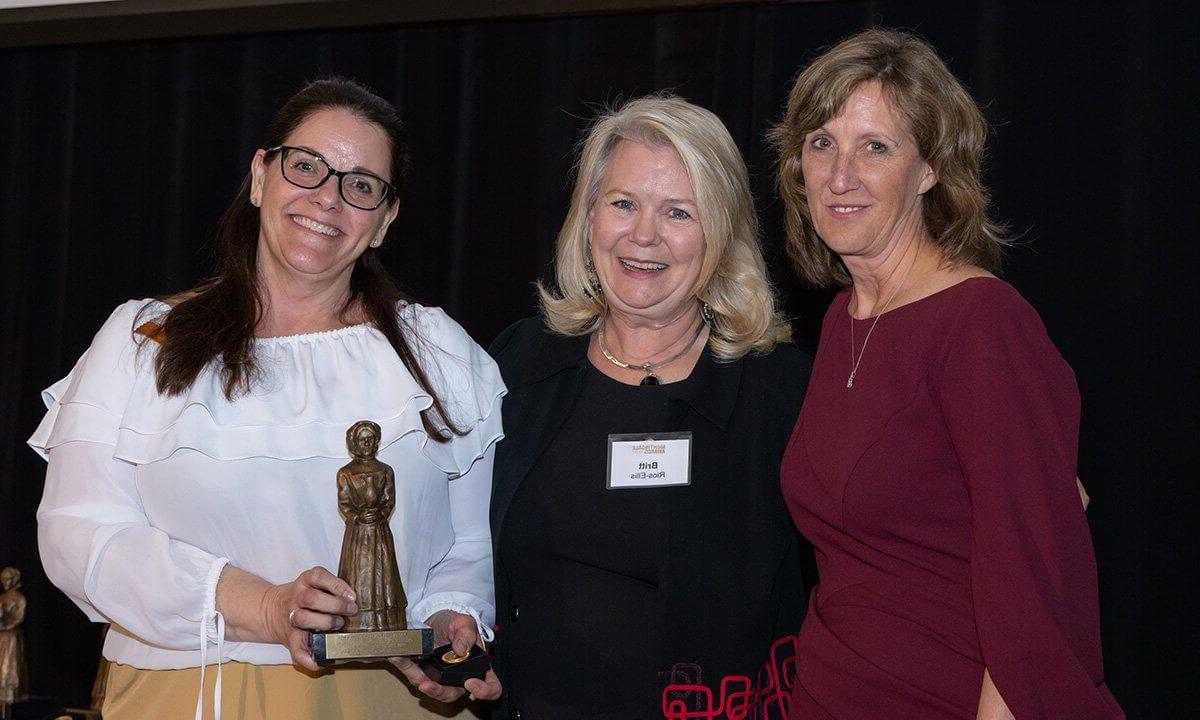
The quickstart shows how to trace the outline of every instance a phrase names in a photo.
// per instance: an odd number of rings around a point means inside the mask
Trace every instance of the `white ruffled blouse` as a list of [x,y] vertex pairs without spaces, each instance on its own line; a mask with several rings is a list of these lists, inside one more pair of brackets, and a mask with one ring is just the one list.
[[169,308],[153,300],[129,301],[116,309],[70,373],[42,393],[49,411],[28,443],[48,460],[47,482],[38,514],[40,550],[47,576],[95,621],[114,623],[103,648],[107,659],[145,669],[201,668],[213,642],[221,659],[258,664],[290,664],[288,651],[280,645],[242,642],[223,643],[215,603],[215,584],[226,561],[273,583],[289,582],[304,570],[317,565],[336,572],[344,528],[337,506],[336,471],[350,460],[344,433],[353,422],[369,418],[383,428],[378,458],[395,470],[396,503],[391,522],[410,621],[422,622],[440,608],[473,615],[485,629],[495,621],[488,511],[494,444],[502,436],[500,400],[506,391],[494,361],[441,309],[401,305],[400,319],[419,339],[413,346],[453,419],[469,433],[442,444],[428,439],[419,413],[432,404],[382,335],[371,325],[254,341],[262,373],[250,393],[226,400],[215,364],[204,370],[188,392],[169,398],[156,392],[153,341],[139,352],[132,331],[143,307],[151,319]]

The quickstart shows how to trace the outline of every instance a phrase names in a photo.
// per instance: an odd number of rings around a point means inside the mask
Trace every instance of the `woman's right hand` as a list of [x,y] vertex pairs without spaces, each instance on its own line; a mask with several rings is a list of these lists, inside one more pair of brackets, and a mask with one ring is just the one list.
[[345,626],[346,617],[357,613],[354,593],[348,584],[322,567],[315,567],[303,572],[293,581],[273,586],[261,578],[227,564],[223,570],[217,590],[217,607],[226,619],[228,639],[238,641],[277,643],[287,648],[294,664],[315,672],[319,669],[311,654],[311,631],[335,631]]
[[266,591],[263,600],[263,612],[264,622],[275,641],[287,647],[295,664],[314,671],[319,669],[312,656],[310,632],[315,631],[337,631],[346,625],[346,617],[357,613],[354,593],[348,584],[322,567],[315,567],[301,573],[294,581],[273,586]]

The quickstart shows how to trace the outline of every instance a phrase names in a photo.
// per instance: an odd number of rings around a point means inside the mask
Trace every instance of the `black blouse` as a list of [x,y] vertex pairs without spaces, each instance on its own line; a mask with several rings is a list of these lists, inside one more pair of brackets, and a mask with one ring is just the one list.
[[[508,523],[497,543],[522,621],[510,624],[505,638],[511,683],[524,689],[522,707],[528,717],[570,717],[572,707],[598,708],[591,717],[638,718],[640,700],[657,692],[661,633],[653,608],[658,607],[664,558],[663,505],[684,488],[607,489],[608,434],[617,433],[648,433],[661,430],[668,418],[668,386],[643,387],[626,385],[604,375],[588,363],[580,395],[554,441],[538,459],[516,493],[508,513],[522,521]],[[554,683],[539,680],[586,676],[598,668],[605,668],[605,683],[577,684],[574,697],[562,698]],[[564,648],[587,648],[581,653],[547,653],[543,625],[566,616],[572,620],[554,631],[553,641]],[[606,641],[615,635],[633,639],[629,645]],[[611,693],[612,688],[626,688],[626,693]]]
[[[707,711],[714,720],[754,706],[762,716],[780,717],[791,689],[794,637],[804,612],[798,541],[779,492],[779,463],[805,391],[811,360],[788,344],[768,354],[722,364],[705,352],[687,380],[656,387],[628,386],[605,377],[586,359],[587,339],[554,335],[537,319],[527,319],[503,331],[491,348],[510,391],[503,404],[505,439],[498,445],[493,485],[492,528],[495,551],[498,624],[495,661],[506,691],[498,716],[532,720],[570,717],[633,720]],[[613,491],[605,488],[607,437],[610,433],[678,431],[692,431],[692,473],[690,486]]]

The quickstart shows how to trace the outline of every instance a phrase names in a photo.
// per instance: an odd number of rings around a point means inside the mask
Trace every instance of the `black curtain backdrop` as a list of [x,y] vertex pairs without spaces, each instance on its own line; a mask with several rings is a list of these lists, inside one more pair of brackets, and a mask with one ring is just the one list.
[[30,608],[25,625],[33,691],[85,703],[98,656],[99,631],[41,574],[34,521],[45,465],[23,444],[44,412],[37,392],[66,373],[113,307],[125,299],[185,289],[211,271],[211,227],[239,184],[272,111],[305,81],[333,72],[361,79],[400,107],[413,135],[413,171],[404,214],[385,246],[385,259],[402,284],[425,303],[443,306],[485,346],[507,323],[535,312],[531,281],[549,274],[554,238],[565,213],[574,145],[596,106],[667,88],[719,113],[747,158],[763,221],[765,254],[804,343],[810,348],[830,293],[801,287],[781,253],[781,211],[773,190],[773,160],[763,132],[779,117],[790,78],[820,47],[873,24],[915,29],[934,43],[994,124],[986,177],[999,214],[1023,237],[1007,261],[1006,277],[1039,309],[1055,342],[1077,372],[1084,404],[1080,470],[1094,501],[1089,514],[1098,558],[1107,678],[1132,719],[1192,716],[1197,629],[1190,593],[1196,568],[1197,369],[1196,306],[1198,152],[1197,17],[1181,3],[844,2],[415,26],[0,51],[0,240],[3,244],[0,368],[0,562],[21,567]]

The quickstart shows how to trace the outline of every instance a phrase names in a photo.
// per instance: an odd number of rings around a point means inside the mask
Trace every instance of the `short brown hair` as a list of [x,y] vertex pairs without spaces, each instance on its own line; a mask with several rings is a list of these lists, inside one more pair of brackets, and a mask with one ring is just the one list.
[[874,28],[851,36],[819,55],[799,75],[790,91],[784,119],[769,132],[779,154],[779,191],[785,205],[788,252],[802,277],[819,286],[850,285],[850,275],[838,256],[823,243],[812,222],[800,164],[807,135],[838,114],[849,97],[862,83],[878,82],[891,103],[908,122],[920,154],[936,173],[938,181],[923,197],[924,224],[946,261],[954,265],[974,265],[993,272],[999,269],[1002,248],[1010,242],[1003,237],[1006,228],[988,217],[989,194],[979,178],[988,126],[972,98],[928,43],[907,32]]

